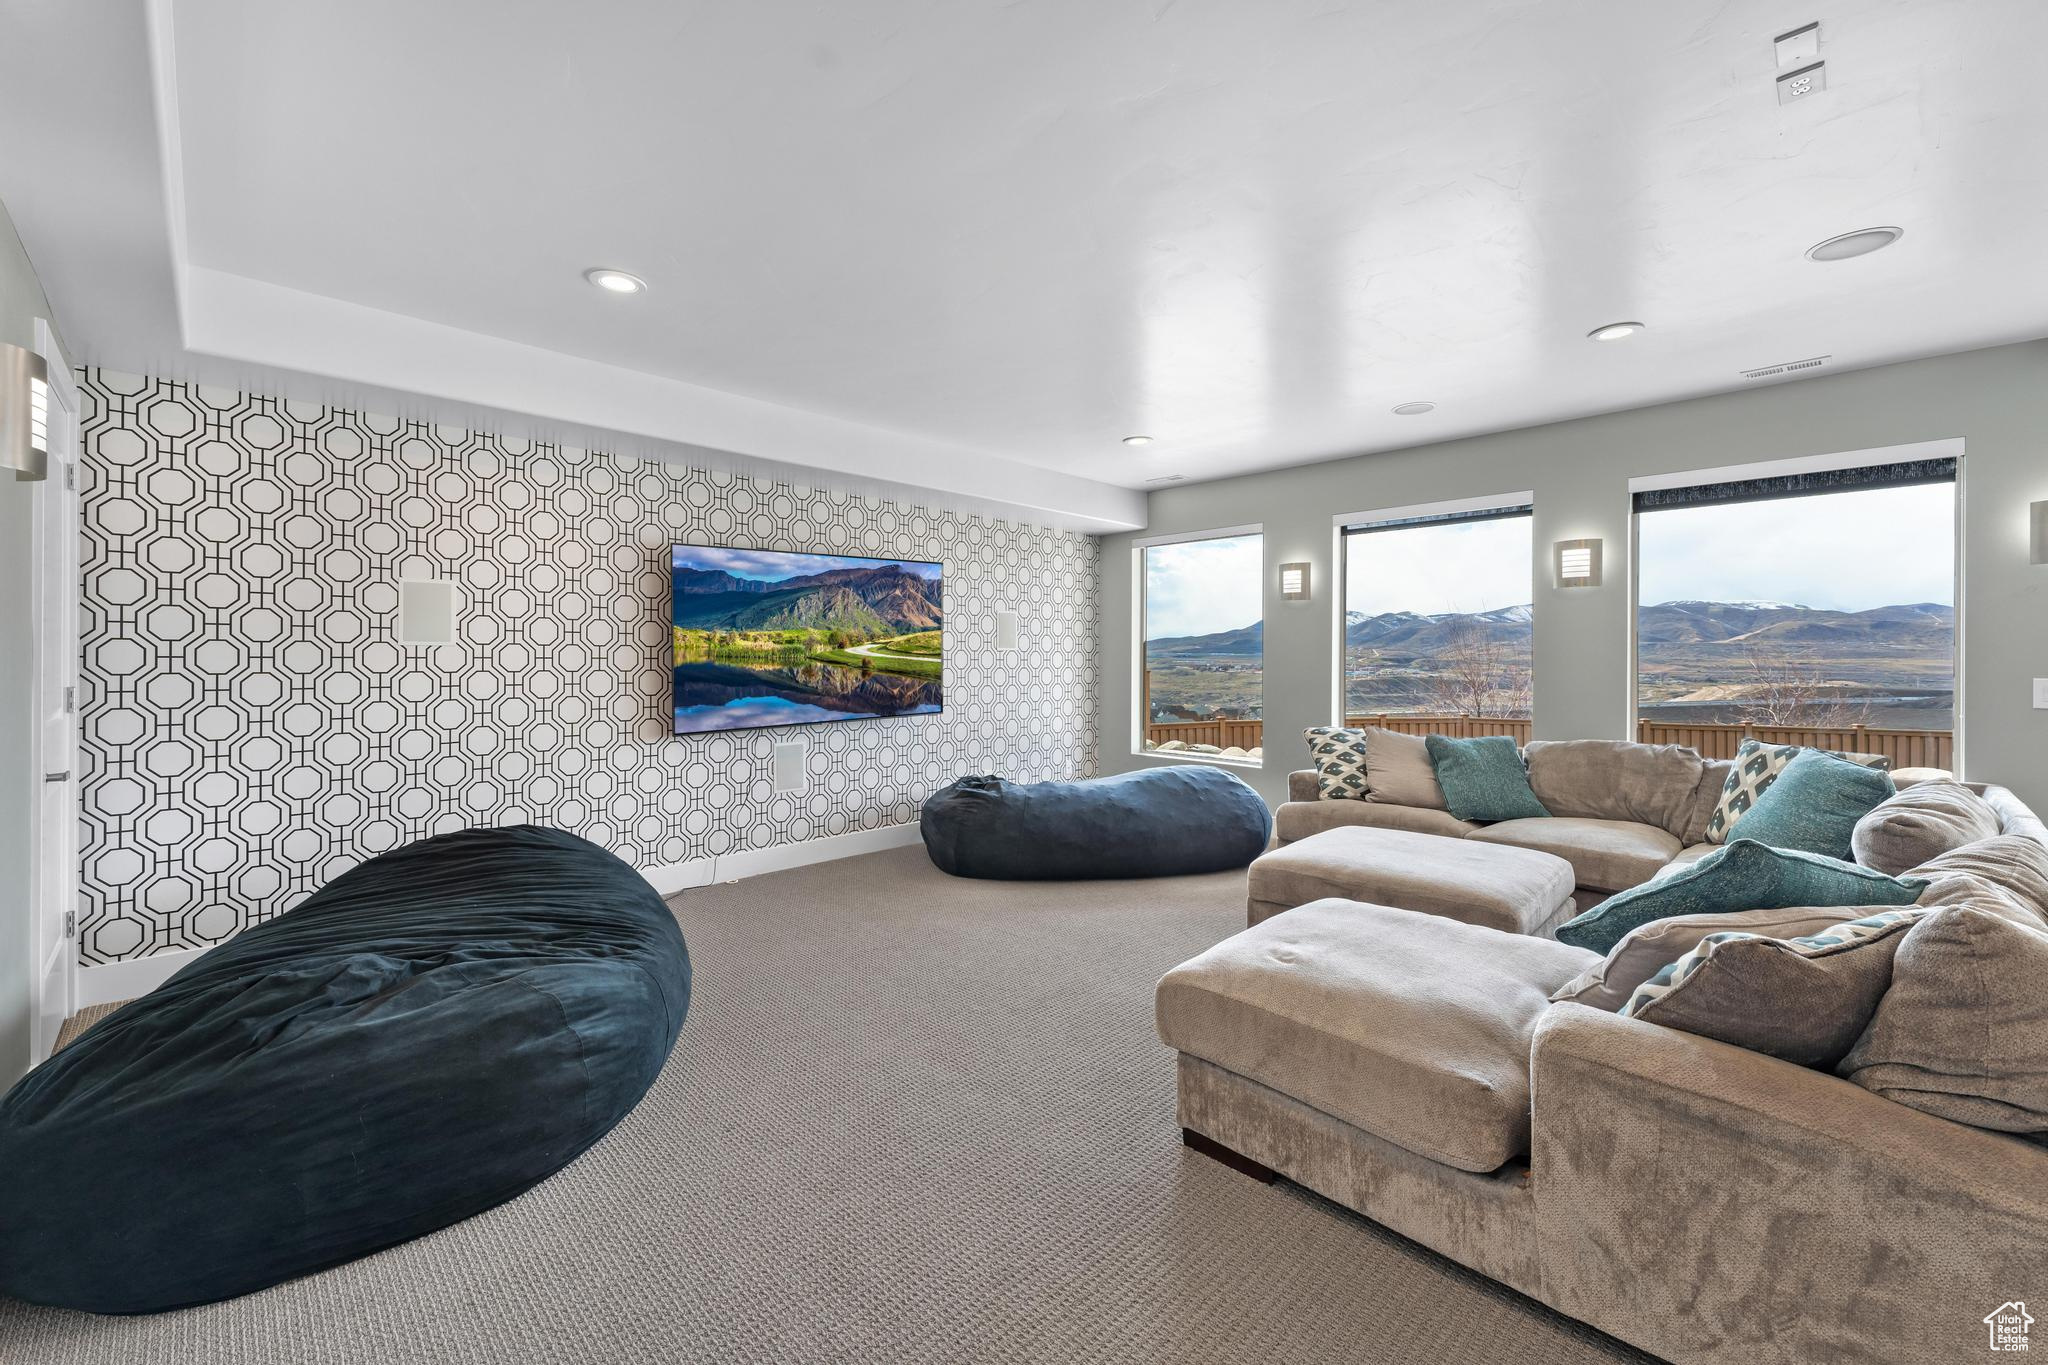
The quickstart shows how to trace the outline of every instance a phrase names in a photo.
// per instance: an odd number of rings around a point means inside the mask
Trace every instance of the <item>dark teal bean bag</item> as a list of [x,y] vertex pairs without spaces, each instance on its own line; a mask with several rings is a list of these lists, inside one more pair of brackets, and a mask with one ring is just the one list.
[[521,827],[458,832],[397,849],[355,867],[285,914],[241,933],[103,1021],[15,1086],[0,1107],[0,1292],[32,1302],[103,1313],[145,1313],[230,1298],[362,1256],[464,1219],[520,1194],[583,1152],[629,1112],[658,1075],[688,1009],[692,969],[677,921],[645,879],[608,851],[559,830]]
[[1267,848],[1273,820],[1264,800],[1246,782],[1218,767],[1177,764],[1082,781],[1016,784],[994,776],[964,777],[931,796],[922,807],[920,830],[929,855],[938,868],[953,876],[1010,880],[1109,879],[1206,873],[1244,867]]

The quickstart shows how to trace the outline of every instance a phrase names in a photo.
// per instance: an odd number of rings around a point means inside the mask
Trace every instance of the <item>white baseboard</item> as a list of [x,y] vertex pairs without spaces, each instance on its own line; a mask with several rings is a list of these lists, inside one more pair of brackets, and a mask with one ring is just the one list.
[[188,948],[157,953],[148,956],[80,967],[77,974],[77,1004],[79,1008],[131,1000],[156,988],[177,971],[203,955],[208,948]]
[[918,824],[908,823],[763,848],[741,850],[709,858],[643,868],[642,874],[665,898],[687,889],[917,844],[921,838]]
[[[669,864],[638,869],[661,896],[669,897],[683,890],[916,844],[921,838],[918,824],[909,823]],[[162,952],[143,957],[80,967],[77,976],[77,1003],[79,1008],[131,1000],[149,992],[208,950],[193,948]]]

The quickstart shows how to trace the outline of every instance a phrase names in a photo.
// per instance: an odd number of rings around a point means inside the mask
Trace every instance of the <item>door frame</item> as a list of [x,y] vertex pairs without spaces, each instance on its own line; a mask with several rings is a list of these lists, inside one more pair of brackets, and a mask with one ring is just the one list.
[[78,994],[77,918],[80,907],[80,784],[78,730],[80,667],[79,614],[81,571],[79,556],[79,389],[47,320],[36,319],[36,349],[46,362],[49,405],[47,474],[34,490],[31,572],[34,609],[34,764],[30,773],[36,817],[30,852],[31,906],[31,1066],[49,1057],[64,1022],[76,1011]]

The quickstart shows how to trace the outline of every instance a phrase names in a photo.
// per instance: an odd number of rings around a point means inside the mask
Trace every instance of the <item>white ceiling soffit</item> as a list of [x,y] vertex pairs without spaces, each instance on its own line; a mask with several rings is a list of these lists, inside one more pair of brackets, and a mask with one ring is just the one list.
[[[1743,369],[1813,355],[1839,371],[2048,334],[2048,176],[2048,93],[2031,68],[2048,37],[2041,0],[1841,0],[1807,13],[1767,0],[1714,4],[1184,0],[1173,6],[911,0],[596,0],[572,7],[527,0],[179,0],[154,11],[176,69],[151,109],[143,0],[8,8],[63,42],[0,44],[9,151],[0,184],[75,342],[92,359],[395,396],[434,415],[471,406],[989,497],[1089,524],[1133,525],[1138,487],[1382,450],[1744,387]],[[1780,105],[1773,35],[1819,18],[1825,89]],[[1815,264],[1803,252],[1825,237],[1885,223],[1907,230],[1898,244],[1864,258]],[[61,109],[72,156],[46,163],[15,134]],[[607,298],[580,278],[598,264],[645,276],[647,295]],[[1649,324],[1630,340],[1595,345],[1586,332],[1622,318]]]
[[[64,326],[67,349],[86,363],[348,407],[840,487],[1094,533],[1143,525],[1143,493],[927,436],[770,401],[192,263],[189,250],[190,179],[173,7],[168,0],[131,0],[106,6],[0,7],[0,112],[11,143],[0,190]],[[592,305],[633,306],[589,291]]]

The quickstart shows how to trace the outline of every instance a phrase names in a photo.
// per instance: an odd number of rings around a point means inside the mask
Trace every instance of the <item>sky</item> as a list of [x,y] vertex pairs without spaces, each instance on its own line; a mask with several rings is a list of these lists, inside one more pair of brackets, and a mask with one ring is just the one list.
[[678,545],[673,547],[672,568],[722,569],[739,577],[764,581],[777,581],[793,576],[812,574],[846,568],[870,568],[892,563],[921,579],[939,580],[942,566],[934,563],[821,554],[808,554]]
[[1347,569],[1345,610],[1373,615],[1402,610],[1423,615],[1479,612],[1530,603],[1532,519],[1526,516],[1491,520],[1431,525],[1345,537]]
[[1144,619],[1146,640],[1213,633],[1247,626],[1262,618],[1262,535],[1252,535],[1148,547],[1145,551],[1146,590]]
[[1843,611],[1925,602],[1953,605],[1955,573],[1955,485],[1937,484],[1644,513],[1639,519],[1639,600],[1647,605],[1674,600],[1744,601],[1765,600]]
[[[1954,604],[1954,485],[1937,484],[1644,513],[1639,518],[1639,601],[1647,605],[1676,600],[1775,601],[1843,611],[1921,602]],[[1475,612],[1532,602],[1532,520],[1509,517],[1347,537],[1346,609],[1369,614]],[[1235,630],[1260,619],[1262,608],[1261,536],[1157,546],[1146,549],[1146,639]],[[1625,590],[1626,545],[1605,546],[1606,581]]]

